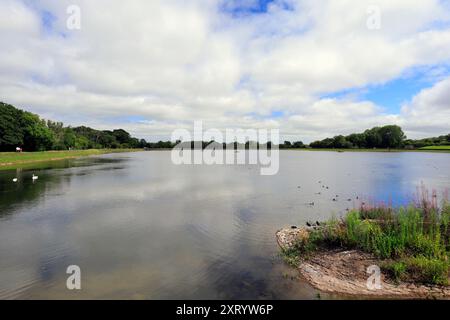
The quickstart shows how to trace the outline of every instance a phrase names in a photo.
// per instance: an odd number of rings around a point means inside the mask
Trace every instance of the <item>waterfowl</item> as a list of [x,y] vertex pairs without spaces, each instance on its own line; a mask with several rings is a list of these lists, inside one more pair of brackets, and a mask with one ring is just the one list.
[[313,226],[308,222],[306,222],[306,225],[309,227]]
[[38,179],[38,176],[37,176],[33,174],[32,177],[32,179],[33,181]]
[[16,178],[15,178],[11,181],[16,182],[19,180]]
[[320,226],[320,225],[319,221],[316,221],[316,225],[319,226]]

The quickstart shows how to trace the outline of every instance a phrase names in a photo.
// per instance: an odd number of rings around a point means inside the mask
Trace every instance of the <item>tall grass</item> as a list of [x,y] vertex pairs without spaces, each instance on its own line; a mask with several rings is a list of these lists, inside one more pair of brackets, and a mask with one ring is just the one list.
[[381,206],[371,207],[364,206],[357,210],[350,211],[342,220],[334,219],[326,223],[324,227],[311,232],[308,245],[302,247],[311,250],[325,246],[340,246],[346,248],[355,248],[373,254],[377,257],[386,261],[385,267],[396,279],[410,279],[427,283],[448,285],[449,262],[448,258],[450,250],[449,236],[450,212],[450,205],[446,200],[438,209],[435,191],[430,195],[426,190],[422,190],[420,201],[398,209]]

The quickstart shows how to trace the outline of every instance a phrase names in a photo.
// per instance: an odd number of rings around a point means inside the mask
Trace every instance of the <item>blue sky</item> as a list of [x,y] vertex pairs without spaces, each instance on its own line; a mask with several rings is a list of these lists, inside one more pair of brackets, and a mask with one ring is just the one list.
[[53,15],[50,11],[43,10],[41,13],[41,18],[43,29],[45,32],[50,33],[53,31],[53,25],[54,23],[57,19],[57,17]]
[[273,0],[253,0],[241,1],[237,0],[233,1],[228,1],[224,0],[221,6],[221,9],[226,12],[231,14],[232,16],[237,17],[245,15],[259,14],[267,12],[269,5],[275,1]]
[[432,83],[423,81],[419,74],[417,76],[410,78],[398,78],[385,84],[367,88],[367,92],[363,93],[361,99],[370,101],[384,108],[387,112],[396,114],[400,112],[401,106],[409,101],[423,89],[432,87]]
[[[447,64],[433,66],[415,67],[405,71],[399,76],[384,83],[378,84],[373,84],[363,87],[348,88],[342,91],[325,93],[320,98],[326,98],[345,99],[350,98],[359,101],[370,101],[382,108],[384,112],[395,114],[400,113],[402,105],[406,104],[412,100],[412,98],[425,89],[433,87],[434,84],[450,74],[448,65]],[[266,0],[253,0],[248,1],[225,1],[221,8],[225,12],[229,14],[234,18],[245,19],[257,15],[267,13],[269,5],[276,2],[285,9],[291,9],[288,4],[282,1]],[[286,114],[286,112],[275,110],[268,115],[259,115],[254,112],[248,114],[263,119],[279,118]],[[426,27],[431,30],[436,29],[448,29],[450,26],[450,21],[435,21]],[[430,75],[434,69],[439,69],[439,75]]]
[[401,75],[385,83],[371,85],[360,88],[352,88],[337,92],[328,93],[321,96],[323,98],[346,99],[350,98],[360,101],[370,101],[383,108],[385,112],[397,114],[401,111],[401,107],[412,100],[412,98],[425,89],[433,87],[434,84],[449,76],[450,72],[450,68],[445,64],[430,67],[414,68],[406,71]]

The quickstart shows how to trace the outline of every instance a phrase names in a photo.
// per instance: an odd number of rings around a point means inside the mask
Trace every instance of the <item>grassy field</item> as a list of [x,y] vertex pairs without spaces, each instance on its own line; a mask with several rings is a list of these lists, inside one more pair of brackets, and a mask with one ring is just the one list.
[[284,150],[307,151],[321,151],[344,152],[436,152],[445,153],[450,152],[450,146],[438,146],[434,147],[433,146],[429,147],[426,147],[418,149],[414,149],[410,150],[406,149],[341,149],[335,148],[337,149],[327,148],[303,148],[295,149],[297,148],[291,149],[279,149]]
[[421,148],[418,150],[430,151],[428,150],[443,151],[450,151],[450,146],[429,146]]
[[4,152],[0,153],[0,170],[12,169],[26,165],[41,162],[53,161],[67,159],[83,157],[88,156],[105,154],[112,153],[134,152],[138,151],[142,151],[142,149],[92,149],[88,150],[57,151],[31,152],[25,152],[21,153],[11,152]]

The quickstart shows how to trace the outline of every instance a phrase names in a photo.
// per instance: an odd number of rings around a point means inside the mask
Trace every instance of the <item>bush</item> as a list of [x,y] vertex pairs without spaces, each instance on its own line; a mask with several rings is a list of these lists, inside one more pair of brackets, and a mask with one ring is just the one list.
[[420,282],[441,285],[448,285],[449,265],[447,261],[440,260],[435,258],[430,258],[423,256],[419,256],[415,257],[412,257],[405,260],[406,267],[410,275]]
[[387,270],[396,281],[398,282],[405,279],[407,270],[407,267],[405,263],[401,261],[397,262],[394,262],[388,263],[383,266],[385,270]]
[[375,255],[379,258],[391,261],[385,265],[385,269],[389,271],[396,280],[411,278],[421,282],[435,284],[448,284],[448,272],[450,266],[448,262],[449,246],[448,230],[450,218],[450,206],[446,201],[440,209],[423,200],[420,204],[412,205],[406,208],[395,209],[383,207],[363,208],[349,212],[341,221],[333,219],[325,223],[322,228],[311,231],[309,239],[298,244],[296,251],[304,254],[309,253],[321,247],[333,247],[356,248]]

